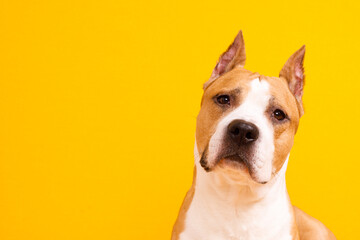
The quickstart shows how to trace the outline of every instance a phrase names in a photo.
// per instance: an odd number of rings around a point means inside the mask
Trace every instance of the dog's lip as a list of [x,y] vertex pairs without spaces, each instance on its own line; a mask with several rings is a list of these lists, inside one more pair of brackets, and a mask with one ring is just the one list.
[[243,161],[243,159],[237,154],[232,154],[234,155],[225,156],[224,158],[231,160],[238,161]]
[[228,155],[221,157],[224,159],[237,162],[240,163],[244,163],[247,161],[241,156],[240,155],[240,154],[235,153],[233,154]]
[[[248,163],[248,159],[246,155],[245,157],[244,154],[240,153],[233,152],[224,155],[219,158],[218,162],[222,162],[227,163],[226,162],[230,164],[230,166],[233,166],[233,164],[241,166],[247,168],[250,172],[250,167]],[[224,164],[226,165],[228,164]]]
[[225,165],[227,165],[226,162],[231,165],[233,165],[229,163],[234,162],[236,167],[236,165],[238,165],[244,167],[248,169],[248,172],[251,178],[256,182],[263,185],[269,182],[267,181],[258,181],[252,177],[251,171],[251,167],[249,166],[249,162],[247,161],[247,157],[240,153],[231,153],[233,154],[229,154],[222,156],[220,161],[225,161]]

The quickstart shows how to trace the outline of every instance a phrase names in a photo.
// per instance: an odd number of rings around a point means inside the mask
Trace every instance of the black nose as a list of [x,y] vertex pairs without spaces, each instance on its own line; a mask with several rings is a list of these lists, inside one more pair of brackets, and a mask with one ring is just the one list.
[[235,142],[240,145],[241,145],[253,142],[257,140],[259,136],[259,131],[257,127],[253,124],[249,122],[247,122],[243,120],[233,120],[228,126],[228,134],[234,142]]

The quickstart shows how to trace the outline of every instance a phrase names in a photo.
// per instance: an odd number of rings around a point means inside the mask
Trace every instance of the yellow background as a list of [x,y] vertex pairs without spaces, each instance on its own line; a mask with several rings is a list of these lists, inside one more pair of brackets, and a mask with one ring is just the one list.
[[0,240],[105,239],[169,239],[172,226],[183,198],[192,181],[193,149],[196,116],[199,110],[203,82],[207,80],[219,56],[233,40],[238,30],[243,29],[247,54],[247,68],[268,75],[277,75],[287,58],[304,43],[308,47],[305,59],[306,81],[304,100],[306,112],[295,140],[287,174],[288,189],[293,203],[322,221],[341,239],[359,239],[360,164],[359,153],[360,81],[359,2],[353,1],[144,1],[34,1],[0,0]]

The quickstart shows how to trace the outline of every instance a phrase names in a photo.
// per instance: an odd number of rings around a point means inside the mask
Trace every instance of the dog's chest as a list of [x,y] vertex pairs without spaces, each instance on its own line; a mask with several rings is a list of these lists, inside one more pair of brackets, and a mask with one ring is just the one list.
[[184,232],[180,236],[180,240],[193,240],[197,239],[216,240],[268,240],[272,239],[281,240],[288,240],[292,239],[290,232],[291,228],[291,216],[286,206],[289,204],[285,199],[280,199],[273,202],[269,205],[265,203],[249,208],[248,206],[234,208],[231,204],[227,205],[208,199],[205,201],[195,194],[193,201],[186,215]]

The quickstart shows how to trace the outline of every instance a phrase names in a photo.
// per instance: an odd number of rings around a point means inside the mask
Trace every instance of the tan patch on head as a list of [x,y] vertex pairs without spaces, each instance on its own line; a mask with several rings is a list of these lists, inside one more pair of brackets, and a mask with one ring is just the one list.
[[270,92],[272,96],[272,99],[270,104],[269,115],[276,109],[280,109],[286,113],[289,118],[283,122],[273,122],[274,134],[274,145],[275,147],[273,163],[273,171],[278,172],[281,168],[287,157],[292,147],[293,143],[294,136],[297,130],[300,116],[297,102],[294,96],[290,91],[286,80],[282,78],[261,76],[261,79],[265,79],[270,85]]
[[[197,117],[196,138],[197,145],[200,155],[202,154],[210,140],[211,137],[215,131],[218,123],[222,118],[234,109],[241,104],[242,100],[246,97],[246,93],[249,92],[249,87],[247,83],[260,76],[258,73],[254,73],[241,67],[236,67],[231,71],[224,74],[211,84],[204,92],[201,103],[201,109]],[[230,108],[226,110],[219,108],[214,101],[214,97],[220,94],[229,94],[231,97],[233,102]]]

